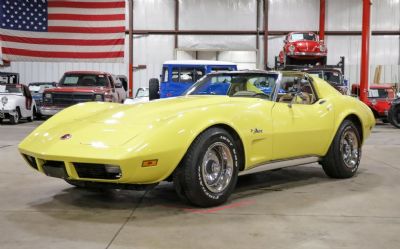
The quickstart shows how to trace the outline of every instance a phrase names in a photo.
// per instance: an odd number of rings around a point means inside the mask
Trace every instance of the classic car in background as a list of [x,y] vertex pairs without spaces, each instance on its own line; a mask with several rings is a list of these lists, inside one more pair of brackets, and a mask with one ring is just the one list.
[[312,32],[291,32],[285,37],[284,44],[283,48],[279,55],[279,62],[284,65],[299,65],[310,64],[315,65],[317,64],[322,65],[326,65],[327,61],[327,49],[325,45],[323,40],[320,40],[318,35]]
[[149,80],[149,96],[150,100],[161,98],[175,97],[181,95],[198,80],[205,75],[211,72],[224,71],[232,71],[237,70],[237,65],[230,62],[200,60],[173,60],[164,62],[162,70],[161,81],[155,78]]
[[43,103],[43,94],[45,89],[48,89],[53,88],[57,86],[57,83],[55,82],[36,82],[32,83],[29,83],[28,86],[29,89],[33,98],[35,101],[37,109],[37,117],[39,118],[42,116],[41,111],[41,107]]
[[320,67],[315,67],[311,68],[308,68],[303,70],[303,71],[316,76],[324,80],[330,84],[341,93],[345,95],[349,95],[350,94],[349,90],[348,81],[344,79],[344,75],[342,73],[339,69]]
[[1,101],[0,106],[0,122],[2,122],[6,119],[9,119],[11,124],[18,124],[21,119],[26,119],[30,122],[35,118],[36,110],[37,110],[36,106],[35,101],[32,97],[30,92],[27,86],[19,84],[0,84],[0,97]]
[[109,73],[93,71],[72,71],[70,72],[66,72],[60,81],[56,88],[46,89],[43,94],[43,104],[41,108],[41,114],[45,116],[52,116],[65,108],[78,103],[94,101],[123,103],[126,98],[126,92],[123,87],[122,82]]
[[19,73],[9,72],[8,72],[0,72],[0,84],[18,84],[20,83],[19,78],[20,80]]
[[[374,114],[375,118],[382,120],[382,122],[387,123],[389,122],[388,116],[390,108],[392,103],[395,98],[395,92],[394,85],[390,84],[382,84],[378,85],[369,85],[368,98],[365,104],[369,106]],[[360,88],[359,84],[353,84],[352,87],[351,94],[354,96],[359,96]]]
[[390,123],[397,128],[400,128],[400,97],[399,97],[393,101],[391,105],[391,107],[389,111],[388,118]]
[[149,88],[139,88],[134,98],[127,98],[124,102],[124,104],[132,104],[148,102],[149,100]]
[[[349,178],[356,174],[361,158],[361,147],[375,125],[375,120],[370,108],[355,98],[342,95],[330,85],[317,77],[298,72],[237,71],[210,73],[191,87],[184,96],[134,105],[123,105],[115,103],[83,103],[64,110],[41,125],[20,143],[19,149],[23,157],[31,167],[49,176],[61,178],[73,185],[84,187],[100,187],[133,189],[151,187],[164,180],[173,181],[177,193],[182,199],[199,206],[214,206],[225,202],[234,190],[239,175],[314,162],[319,162],[328,176],[335,178]],[[265,78],[273,79],[272,91],[267,95],[255,84]]]

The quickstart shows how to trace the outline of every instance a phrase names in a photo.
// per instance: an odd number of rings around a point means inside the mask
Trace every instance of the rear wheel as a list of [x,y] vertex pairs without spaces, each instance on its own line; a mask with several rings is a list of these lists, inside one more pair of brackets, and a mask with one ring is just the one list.
[[159,80],[155,78],[153,78],[149,80],[149,100],[159,99],[160,98],[159,91]]
[[323,168],[325,172],[329,177],[336,178],[349,178],[355,175],[358,169],[361,157],[361,143],[360,136],[359,132],[353,123],[349,120],[345,120],[340,126],[327,154],[323,159],[321,163]]
[[212,128],[199,135],[190,147],[181,164],[176,170],[174,174],[174,185],[177,193],[184,201],[188,201],[192,204],[203,207],[215,206],[224,203],[229,197],[233,191],[237,182],[239,165],[239,156],[237,147],[232,136],[224,130],[219,128]]
[[17,106],[16,110],[16,114],[14,115],[10,115],[10,120],[11,124],[18,124],[21,116],[20,114],[20,110]]
[[398,105],[393,106],[390,111],[389,114],[389,119],[391,122],[391,124],[397,128],[400,128],[400,104],[396,104]]

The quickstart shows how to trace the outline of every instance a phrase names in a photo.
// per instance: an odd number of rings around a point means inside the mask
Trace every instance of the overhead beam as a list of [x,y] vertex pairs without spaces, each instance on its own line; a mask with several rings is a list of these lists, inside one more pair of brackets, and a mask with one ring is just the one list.
[[[247,30],[222,30],[224,31],[218,30],[177,30],[179,31],[171,30],[133,30],[133,35],[176,35],[174,34],[181,35],[257,35],[257,31]],[[362,31],[325,31],[325,36],[329,35],[330,36],[360,36],[362,33]],[[310,32],[310,30],[277,30],[273,31],[269,30],[268,33],[269,36],[282,36],[294,31],[297,32]],[[400,31],[373,31],[370,33],[374,36],[400,36]],[[259,31],[258,34],[260,35],[264,35],[264,31]],[[126,31],[127,35],[130,31]],[[316,33],[319,31],[311,31]]]

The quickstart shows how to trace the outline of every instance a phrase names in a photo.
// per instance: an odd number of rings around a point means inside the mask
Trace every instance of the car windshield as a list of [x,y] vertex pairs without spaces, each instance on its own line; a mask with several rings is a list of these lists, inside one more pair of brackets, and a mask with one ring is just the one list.
[[149,91],[150,90],[141,88],[139,89],[138,90],[136,96],[136,98],[149,97]]
[[107,79],[106,75],[98,74],[66,74],[62,79],[60,83],[60,86],[74,87],[84,87],[88,86],[93,87],[103,87],[107,86]]
[[6,85],[0,85],[0,94],[22,94],[22,87],[17,85],[12,84],[8,84]]
[[289,40],[294,41],[306,40],[313,41],[317,41],[317,38],[315,34],[313,33],[295,33],[291,35],[291,39]]
[[276,73],[245,73],[226,73],[224,74],[211,74],[201,79],[188,89],[184,95],[226,95],[232,97],[257,97],[271,99],[272,93],[275,87],[278,76]]
[[340,73],[333,71],[308,71],[309,74],[314,75],[330,83],[331,84],[340,86],[345,85]]
[[29,85],[29,90],[34,93],[43,93],[45,89],[52,88],[54,87],[52,83],[32,83],[30,84]]

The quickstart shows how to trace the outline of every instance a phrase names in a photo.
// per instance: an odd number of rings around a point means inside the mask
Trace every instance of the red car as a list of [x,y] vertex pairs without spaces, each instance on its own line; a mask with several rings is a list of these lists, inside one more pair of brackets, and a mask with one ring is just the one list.
[[[371,109],[373,112],[375,117],[380,119],[387,124],[388,120],[388,113],[391,107],[392,102],[395,98],[395,92],[394,88],[392,84],[382,84],[378,85],[370,85],[368,93],[368,99],[366,103]],[[352,95],[356,95],[359,96],[360,89],[358,84],[354,84],[352,87]]]
[[51,116],[64,109],[65,108],[78,103],[94,101],[116,102],[123,103],[126,98],[126,91],[124,90],[122,82],[114,76],[106,72],[88,71],[74,71],[70,72],[66,72],[59,83],[56,88],[46,89],[43,94],[43,104],[41,108],[41,112],[43,116]]
[[284,41],[284,46],[282,50],[279,55],[279,62],[284,65],[299,65],[310,64],[315,65],[317,64],[322,65],[326,65],[327,59],[327,49],[325,45],[323,40],[320,40],[318,35],[312,32],[290,32],[286,37]]

